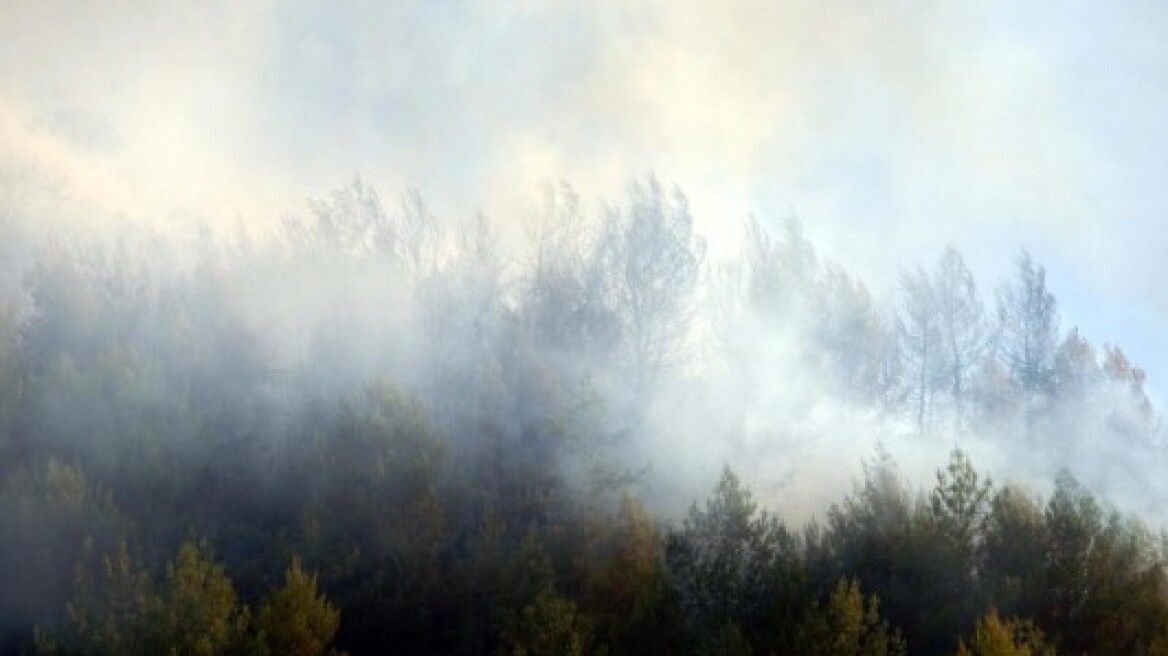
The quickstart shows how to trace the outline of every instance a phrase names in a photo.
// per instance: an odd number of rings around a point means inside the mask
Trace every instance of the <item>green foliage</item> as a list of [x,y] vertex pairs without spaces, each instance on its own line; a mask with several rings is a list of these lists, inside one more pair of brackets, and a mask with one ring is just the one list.
[[35,623],[45,623],[63,608],[69,599],[73,582],[73,566],[85,551],[109,549],[133,533],[133,524],[118,508],[110,491],[92,480],[79,466],[50,459],[41,466],[15,468],[0,484],[0,511],[5,519],[0,524],[0,577],[6,584],[0,587],[0,638],[9,639],[26,631]]
[[962,639],[955,656],[1055,656],[1054,649],[1046,645],[1042,632],[1029,621],[1014,619],[1001,620],[994,609],[979,619],[968,648]]
[[386,627],[420,642],[440,631],[431,611],[443,589],[440,555],[446,540],[446,517],[438,493],[438,475],[445,449],[430,429],[420,407],[387,384],[378,381],[343,399],[336,413],[312,418],[294,462],[298,486],[286,492],[301,504],[294,548],[318,572],[323,587],[340,591],[333,597],[340,608],[355,607],[355,612],[347,612],[338,640],[365,640],[382,650],[392,648]]
[[929,494],[927,504],[918,512],[905,558],[899,567],[905,574],[914,577],[915,599],[909,600],[920,608],[914,627],[914,647],[931,652],[952,648],[953,637],[972,623],[980,610],[982,601],[978,593],[979,555],[992,489],[991,482],[981,480],[965,453],[958,449],[952,452],[946,469],[937,472],[936,484]]
[[[316,222],[292,237],[291,252],[260,249],[232,264],[208,247],[189,275],[119,246],[54,252],[25,279],[29,305],[0,315],[0,653],[296,655],[331,653],[466,654],[904,654],[1050,653],[1164,654],[1168,639],[1164,549],[1139,522],[1119,516],[1066,474],[1045,506],[1017,487],[993,488],[958,449],[930,489],[914,495],[887,452],[867,463],[857,489],[796,540],[727,467],[709,499],[673,525],[658,520],[629,493],[642,464],[626,460],[626,443],[652,428],[647,402],[667,379],[676,383],[693,336],[689,319],[703,255],[684,200],[648,179],[593,232],[584,227],[575,194],[551,198],[532,271],[512,275],[483,241],[448,260],[418,193],[409,193],[400,216],[387,215],[374,191],[360,183],[311,208]],[[986,327],[972,277],[955,251],[947,251],[936,274],[908,275],[899,324],[849,272],[820,260],[792,221],[784,244],[772,245],[756,224],[742,288],[755,315],[725,355],[734,366],[754,364],[759,333],[782,321],[807,337],[795,356],[856,402],[914,415],[923,429],[991,427],[1005,436],[1061,424],[1083,435],[1144,439],[1155,424],[1142,390],[1145,375],[1114,346],[1100,367],[1092,347],[1074,333],[1051,355],[1058,322],[1042,269],[1025,257],[1001,297],[997,325]],[[314,300],[268,298],[293,275]],[[986,350],[987,327],[1001,336],[996,353]],[[991,607],[1034,622],[999,619]]]
[[[426,423],[420,408],[385,383],[374,383],[343,401],[337,417],[316,428],[301,463],[305,477],[316,480],[308,490],[303,527],[306,540],[311,544],[320,540],[324,548],[337,549],[340,544],[358,542],[376,555],[407,554],[414,558],[433,557],[443,530],[443,516],[437,500],[437,474],[444,450]],[[397,530],[401,526],[411,526],[411,531]],[[323,513],[329,514],[328,521],[320,521]]]
[[222,568],[211,559],[206,544],[187,541],[180,546],[175,558],[167,567],[166,577],[160,590],[157,604],[147,616],[149,639],[154,652],[197,656],[212,656],[223,653],[244,639],[248,620],[246,611],[239,607],[231,581]]
[[589,641],[587,628],[582,620],[574,603],[549,589],[540,592],[533,602],[523,609],[518,619],[503,635],[503,646],[500,653],[512,656],[583,656]]
[[872,596],[865,602],[858,582],[854,580],[841,580],[831,591],[825,604],[814,603],[801,624],[798,633],[801,653],[807,656],[906,656],[906,646],[904,640],[896,633],[890,633],[887,624],[880,619],[878,597]]
[[671,531],[666,540],[665,561],[671,583],[677,591],[681,604],[701,634],[719,631],[729,623],[736,623],[750,637],[764,627],[768,621],[801,595],[799,572],[801,568],[795,542],[782,524],[764,511],[760,513],[751,493],[727,466],[723,472],[712,497],[708,499],[704,509],[692,506],[680,530]]
[[283,655],[294,656],[322,656],[338,653],[328,648],[340,624],[339,612],[317,590],[315,577],[305,573],[295,558],[287,570],[284,586],[269,593],[253,623],[248,608],[238,602],[231,582],[221,566],[210,559],[205,542],[186,541],[180,546],[160,585],[156,585],[148,570],[136,564],[124,542],[100,558],[89,541],[75,569],[74,597],[66,606],[64,624],[56,631],[38,631],[35,644],[39,654],[127,654],[148,653],[199,656],[230,654],[253,656]]
[[843,578],[856,577],[865,589],[880,597],[892,622],[904,627],[916,619],[918,589],[901,572],[918,566],[916,548],[920,543],[914,517],[912,499],[895,463],[886,451],[879,450],[875,459],[864,463],[864,478],[853,494],[829,511],[828,524],[822,536],[812,543],[812,560],[818,582],[825,587]]
[[665,562],[669,584],[685,613],[692,640],[700,644],[721,640],[729,626],[742,633],[755,650],[786,650],[791,641],[794,618],[805,603],[806,587],[805,567],[797,543],[777,518],[759,510],[749,490],[728,467],[723,469],[722,476],[704,508],[691,507],[679,530],[670,531],[666,539]]
[[976,535],[980,533],[987,511],[992,492],[992,482],[980,480],[967,455],[959,449],[954,449],[947,470],[937,472],[937,483],[929,497],[929,519],[932,526],[942,538],[947,540],[967,557],[971,557]]
[[983,536],[981,583],[990,603],[1007,613],[1036,617],[1041,608],[1040,597],[1044,588],[1042,575],[1045,559],[1045,522],[1041,506],[1026,490],[1013,486],[1006,486],[997,491],[992,500]]
[[340,625],[340,613],[317,589],[316,577],[305,572],[299,560],[294,558],[286,571],[284,585],[270,594],[263,604],[256,619],[261,641],[266,645],[270,654],[288,656],[323,656],[332,652],[329,648]]
[[675,652],[681,651],[685,644],[685,624],[677,598],[668,581],[662,556],[660,532],[643,506],[630,497],[624,496],[609,535],[604,536],[599,547],[600,554],[583,563],[587,568],[582,607],[594,621],[597,633],[613,654],[644,654],[655,650]]
[[96,654],[142,653],[152,646],[147,623],[149,616],[157,609],[158,601],[148,572],[134,563],[124,542],[118,544],[112,552],[98,558],[91,541],[87,541],[84,552],[75,569],[74,597],[66,607],[66,623],[60,635],[38,634],[38,652]]
[[[833,506],[828,516],[830,532],[839,540],[831,547],[846,551],[864,546],[851,541],[864,536],[885,543],[896,542],[899,533],[909,526],[912,510],[911,496],[891,455],[881,449],[874,460],[864,463],[864,478],[856,493],[850,496],[839,506]],[[840,553],[836,554],[850,560],[850,554]]]

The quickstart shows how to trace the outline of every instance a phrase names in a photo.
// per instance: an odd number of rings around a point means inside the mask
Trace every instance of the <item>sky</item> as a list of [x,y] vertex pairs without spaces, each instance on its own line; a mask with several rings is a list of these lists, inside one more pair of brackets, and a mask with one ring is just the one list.
[[688,194],[698,230],[710,240],[714,255],[730,252],[750,215],[767,224],[795,214],[823,253],[885,290],[894,290],[899,267],[935,261],[947,243],[964,253],[988,298],[1023,246],[1049,268],[1049,283],[1061,302],[1064,329],[1076,324],[1093,343],[1116,342],[1148,372],[1154,399],[1168,399],[1168,289],[1168,219],[1168,4],[1161,2],[822,2],[817,0],[675,1],[326,2],[5,0],[0,6],[0,183],[9,197],[54,199],[21,206],[55,230],[124,219],[180,229],[191,219],[268,224],[359,175],[387,194],[414,184],[437,214],[461,219],[480,211],[501,227],[522,223],[547,183],[570,182],[594,211],[620,198],[629,178],[650,171]]

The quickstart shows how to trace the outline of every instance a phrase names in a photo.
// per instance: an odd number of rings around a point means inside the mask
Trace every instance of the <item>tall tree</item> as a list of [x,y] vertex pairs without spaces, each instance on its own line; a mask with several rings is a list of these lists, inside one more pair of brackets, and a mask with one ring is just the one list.
[[824,352],[828,371],[846,392],[866,401],[883,401],[889,391],[881,389],[890,339],[888,326],[863,282],[839,267],[829,263],[824,265],[816,299],[811,338],[808,342]]
[[801,222],[797,218],[791,217],[783,221],[783,235],[781,240],[773,240],[757,220],[752,218],[746,226],[746,240],[744,258],[749,277],[746,291],[751,305],[769,319],[782,319],[784,314],[798,314],[807,296],[813,293],[820,271],[819,258],[812,243],[804,235]]
[[1054,361],[1057,390],[1060,397],[1078,404],[1082,403],[1083,397],[1099,382],[1101,375],[1094,347],[1086,339],[1081,336],[1077,327],[1072,327],[1056,351]]
[[1045,267],[1035,264],[1029,253],[1024,250],[1017,259],[1014,279],[1002,288],[998,295],[998,346],[1001,356],[1023,391],[1033,394],[1051,392],[1054,380],[1054,358],[1058,337],[1059,321],[1055,296],[1047,289]]
[[693,233],[692,218],[686,198],[678,188],[668,195],[651,174],[644,182],[633,182],[629,187],[627,207],[624,212],[610,211],[606,228],[615,283],[614,287],[624,320],[633,370],[634,393],[642,400],[646,397],[663,371],[679,363],[684,343],[690,328],[691,295],[696,286],[705,251],[705,242]]
[[611,288],[608,240],[588,229],[578,195],[568,184],[546,189],[543,201],[530,226],[530,238],[535,252],[524,282],[518,312],[521,321],[533,341],[554,353],[566,352],[587,357],[563,358],[580,367],[582,360],[593,366],[606,361],[616,348],[621,332]]
[[168,565],[166,576],[155,611],[149,615],[148,633],[155,653],[171,653],[195,656],[213,656],[223,653],[246,640],[247,613],[238,604],[232,583],[221,565],[213,561],[206,544],[188,541],[181,545],[173,562]]
[[1119,347],[1105,344],[1102,371],[1107,382],[1104,394],[1107,405],[1106,420],[1110,427],[1119,435],[1133,442],[1147,441],[1154,428],[1154,413],[1150,402],[1144,390],[1146,374],[1143,369],[1133,364]]
[[927,517],[938,532],[938,536],[949,542],[960,551],[963,557],[960,575],[968,579],[973,573],[973,558],[976,538],[981,532],[988,512],[992,489],[991,480],[981,479],[965,453],[958,448],[951,453],[949,465],[946,470],[936,472],[937,484],[930,493]]
[[411,186],[406,189],[401,200],[401,212],[396,228],[399,255],[406,261],[415,275],[420,277],[424,276],[436,267],[441,235],[438,222],[430,213],[418,189]]
[[998,490],[992,499],[990,511],[986,518],[981,547],[981,584],[991,603],[1004,613],[1031,615],[1039,612],[1039,596],[1043,586],[1042,571],[1045,555],[1044,541],[1045,521],[1042,507],[1028,491],[1016,486],[1008,485]]
[[933,285],[939,326],[941,368],[942,382],[947,388],[957,416],[960,420],[971,377],[987,344],[988,333],[985,322],[984,311],[973,276],[954,247],[948,245],[938,263]]
[[148,620],[158,607],[159,601],[148,571],[138,566],[131,557],[125,543],[121,541],[110,553],[98,558],[92,541],[86,541],[82,555],[75,566],[73,599],[67,604],[64,624],[57,633],[37,631],[37,652],[44,654],[67,653],[97,654],[112,653],[142,653],[149,649]]
[[899,571],[900,575],[918,580],[916,599],[920,609],[914,628],[914,646],[932,654],[951,647],[954,636],[964,630],[976,618],[981,600],[978,591],[979,576],[977,555],[983,533],[984,522],[989,510],[991,482],[981,479],[963,451],[953,450],[947,469],[937,472],[937,483],[929,495],[927,505],[918,514],[920,526],[911,545],[912,557],[906,558]]
[[329,647],[340,625],[340,613],[318,590],[315,576],[304,571],[298,558],[294,558],[287,569],[283,587],[271,593],[262,606],[258,615],[259,639],[266,644],[271,655],[300,656],[323,656],[334,653]]
[[912,392],[915,420],[919,431],[924,432],[931,423],[934,398],[940,376],[943,353],[936,291],[929,275],[922,267],[901,272],[901,288],[902,292],[898,325],[908,369],[906,380]]
[[781,522],[766,512],[759,512],[751,493],[729,468],[725,468],[714,493],[702,510],[693,505],[680,530],[671,531],[666,540],[665,563],[682,605],[701,632],[715,634],[730,624],[739,626],[749,635],[785,609],[784,603],[792,597],[792,587],[798,586],[798,577],[793,575],[797,556],[794,541]]

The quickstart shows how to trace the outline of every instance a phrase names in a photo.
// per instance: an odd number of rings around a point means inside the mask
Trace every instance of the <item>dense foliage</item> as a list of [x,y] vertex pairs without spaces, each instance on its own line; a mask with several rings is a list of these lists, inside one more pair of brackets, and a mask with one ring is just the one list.
[[979,436],[1020,452],[1047,452],[1084,439],[1134,460],[1159,458],[1159,423],[1142,389],[1144,374],[1111,345],[1101,361],[1075,329],[1062,334],[1043,268],[1024,252],[988,314],[960,254],[949,248],[934,269],[908,269],[895,302],[883,307],[850,273],[820,259],[793,222],[778,242],[754,225],[736,267],[708,268],[685,199],[650,179],[631,186],[628,202],[589,222],[571,189],[554,190],[532,226],[533,255],[509,262],[482,219],[445,238],[415,191],[391,215],[372,189],[359,181],[312,205],[269,244],[204,242],[191,253],[135,238],[47,247],[0,312],[0,652],[75,654],[832,654],[1168,654],[1168,592],[1163,541],[1140,522],[1111,508],[1064,471],[1045,500],[1018,484],[995,485],[957,448],[926,490],[917,493],[885,452],[868,459],[857,486],[818,521],[796,527],[764,508],[728,466],[707,500],[675,520],[639,499],[653,457],[636,455],[646,433],[664,430],[649,414],[694,390],[721,390],[749,403],[768,377],[806,375],[809,388],[902,422],[915,440]]

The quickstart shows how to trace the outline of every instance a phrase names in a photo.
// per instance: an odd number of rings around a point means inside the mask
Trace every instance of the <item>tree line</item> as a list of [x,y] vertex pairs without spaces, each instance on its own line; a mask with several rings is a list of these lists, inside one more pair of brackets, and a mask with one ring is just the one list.
[[4,653],[155,653],[198,654],[450,653],[1155,654],[1167,650],[1162,539],[1099,500],[1068,473],[1059,474],[1047,501],[1018,485],[994,486],[957,450],[926,492],[916,493],[886,453],[869,459],[857,488],[817,521],[794,527],[762,507],[729,467],[707,500],[676,520],[641,500],[648,465],[630,447],[662,427],[649,416],[680,387],[750,389],[754,380],[796,375],[823,381],[818,392],[883,413],[921,435],[986,435],[1021,451],[1083,436],[1158,458],[1159,421],[1142,388],[1145,376],[1117,347],[1105,346],[1102,360],[1077,330],[1063,332],[1044,269],[1023,252],[989,313],[959,252],[947,248],[934,267],[907,268],[890,304],[877,301],[858,278],[820,256],[793,221],[777,239],[753,223],[734,266],[709,262],[684,195],[649,178],[632,182],[625,200],[590,218],[570,187],[550,188],[528,222],[527,253],[510,257],[485,218],[444,228],[413,189],[391,210],[359,179],[288,219],[274,239],[203,239],[186,249],[150,233],[44,246],[0,314],[0,646]]

